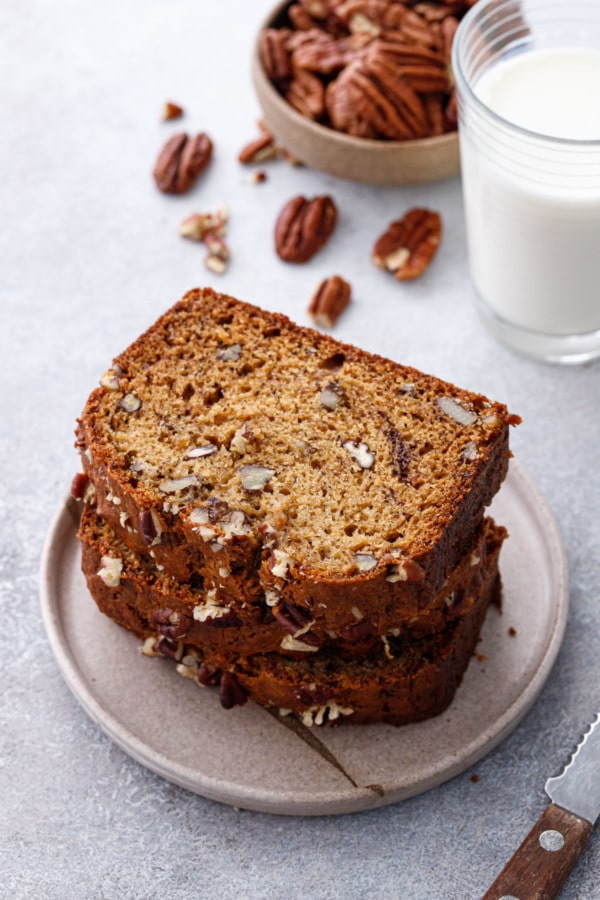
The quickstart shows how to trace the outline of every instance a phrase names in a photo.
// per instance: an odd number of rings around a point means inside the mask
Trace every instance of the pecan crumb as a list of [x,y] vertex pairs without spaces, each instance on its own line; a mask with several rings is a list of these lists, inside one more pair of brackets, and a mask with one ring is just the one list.
[[230,251],[224,239],[227,230],[228,212],[225,207],[220,207],[213,213],[194,213],[182,221],[179,227],[179,233],[182,237],[204,243],[209,253],[204,261],[207,268],[217,274],[225,272],[230,256]]
[[182,117],[184,110],[180,105],[170,101],[167,101],[163,106],[161,117],[163,121],[169,121]]

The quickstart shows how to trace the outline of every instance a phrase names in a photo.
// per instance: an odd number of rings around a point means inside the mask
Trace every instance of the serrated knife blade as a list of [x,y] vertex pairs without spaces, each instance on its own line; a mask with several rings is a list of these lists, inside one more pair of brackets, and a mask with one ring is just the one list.
[[570,761],[559,776],[549,778],[545,785],[546,792],[553,803],[594,824],[600,815],[600,714],[598,714],[576,749]]
[[600,714],[598,714],[584,734],[571,759],[561,774],[546,781],[545,790],[552,801],[506,866],[481,900],[553,900],[558,897],[565,882],[575,865],[592,831],[594,824],[600,815]]

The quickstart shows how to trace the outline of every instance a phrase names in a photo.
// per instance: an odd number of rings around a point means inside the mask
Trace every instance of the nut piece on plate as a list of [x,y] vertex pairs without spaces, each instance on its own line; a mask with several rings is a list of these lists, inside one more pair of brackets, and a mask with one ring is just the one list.
[[208,164],[212,156],[213,143],[206,133],[200,133],[191,137],[184,133],[179,133],[174,135],[166,142],[159,155],[154,168],[153,175],[157,186],[163,193],[180,194],[188,191]]
[[400,220],[392,222],[385,233],[381,235],[375,244],[372,253],[372,261],[377,266],[391,272],[399,281],[415,279],[425,271],[431,262],[440,243],[442,226],[440,214],[421,208],[410,209]]
[[163,106],[161,118],[165,121],[173,120],[182,117],[184,110],[180,105],[170,101],[167,101]]
[[307,311],[317,325],[328,328],[333,327],[340,316],[350,303],[351,287],[349,283],[336,274],[322,281],[318,286],[311,300]]
[[275,228],[275,248],[279,257],[286,262],[301,263],[308,261],[323,247],[333,231],[337,220],[337,211],[333,199],[325,194],[309,200],[302,196],[294,197],[286,203],[277,220]]

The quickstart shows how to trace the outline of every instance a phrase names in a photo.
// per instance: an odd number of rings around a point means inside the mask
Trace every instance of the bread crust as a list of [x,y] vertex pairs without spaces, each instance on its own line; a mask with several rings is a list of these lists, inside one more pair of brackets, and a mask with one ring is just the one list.
[[[77,441],[85,471],[95,487],[97,510],[128,548],[148,558],[181,583],[200,577],[205,585],[219,586],[222,571],[228,569],[227,592],[236,602],[262,603],[266,592],[279,592],[282,602],[310,609],[325,603],[332,628],[339,610],[347,610],[349,598],[360,596],[366,615],[375,616],[381,608],[419,612],[434,604],[451,572],[466,554],[488,505],[501,484],[508,467],[508,427],[519,421],[502,406],[485,398],[291,323],[286,317],[265,311],[209,290],[191,291],[113,362],[114,384],[94,390],[78,423]],[[338,536],[333,549],[342,559],[336,568],[327,557],[316,561],[314,546],[324,545],[324,534],[317,521],[321,498],[304,492],[294,496],[293,476],[282,486],[280,523],[275,503],[265,504],[278,490],[264,491],[260,504],[249,491],[238,506],[226,504],[224,513],[212,515],[219,501],[220,486],[203,477],[209,483],[172,497],[159,490],[161,474],[154,479],[136,470],[128,442],[136,413],[123,413],[119,405],[145,391],[142,401],[149,404],[158,378],[170,377],[163,358],[168,349],[174,381],[190,368],[200,335],[226,349],[224,362],[202,368],[189,382],[196,395],[204,385],[228,377],[233,390],[244,377],[258,388],[257,417],[263,405],[283,403],[283,419],[269,436],[272,441],[293,416],[292,388],[309,403],[328,383],[344,382],[354,404],[356,385],[388,385],[388,394],[377,408],[364,404],[365,428],[385,435],[375,466],[389,466],[388,502],[379,501],[387,532],[373,537],[375,565],[367,571],[358,570],[349,549],[343,559],[340,543],[353,547],[353,537]],[[268,368],[278,356],[290,368],[275,399],[271,382],[244,370],[225,342],[247,332],[254,356]],[[357,509],[373,478],[346,455],[342,436],[333,434],[328,443],[317,433],[325,468],[334,473],[344,460],[352,470],[352,491],[346,491]],[[428,453],[438,454],[439,482],[448,477],[431,504],[419,469]],[[303,542],[293,535],[293,515],[307,516],[305,504],[315,502],[315,539]],[[178,400],[174,411],[156,417],[156,429],[176,430],[180,421],[194,418]],[[430,451],[418,430],[429,415],[441,444]],[[442,398],[467,413],[468,425],[442,413],[435,401]],[[223,405],[223,416],[243,417],[244,411],[208,394],[206,402]],[[151,515],[159,533],[150,540],[141,520]],[[229,521],[236,512],[243,516],[243,527],[232,532]],[[296,373],[289,347],[304,355]],[[404,506],[415,494],[414,512],[407,516]],[[233,473],[246,458],[234,456],[230,468]],[[323,428],[331,428],[330,410],[324,409]],[[410,456],[409,475],[402,470],[406,453]],[[297,469],[310,470],[306,460],[295,461]],[[397,523],[398,536],[389,534],[390,523]],[[201,509],[210,520],[197,525]],[[353,434],[351,444],[358,447],[361,434]],[[279,565],[277,550],[290,561]],[[219,443],[222,458],[232,451]],[[322,483],[321,492],[336,488]],[[263,460],[250,454],[251,464]],[[261,516],[251,518],[256,506]]]
[[[300,660],[287,659],[279,653],[263,653],[244,656],[234,656],[181,641],[161,642],[161,635],[150,629],[137,608],[120,601],[108,610],[113,619],[145,640],[145,652],[152,656],[164,656],[176,663],[179,673],[203,685],[221,686],[221,699],[226,708],[244,702],[248,696],[257,703],[282,715],[294,714],[306,725],[387,723],[401,725],[420,721],[442,713],[451,703],[474,650],[488,606],[499,601],[501,588],[496,555],[487,568],[478,593],[468,611],[454,620],[439,634],[409,642],[390,658],[385,652],[359,660],[347,660],[336,651],[322,651],[315,657]],[[224,702],[222,688],[224,673],[235,688],[236,703]]]
[[[82,567],[90,592],[101,611],[116,621],[125,619],[140,638],[160,632],[159,621],[167,622],[161,633],[168,636],[175,630],[168,624],[170,616],[185,625],[177,636],[188,644],[231,658],[271,653],[299,659],[333,648],[342,658],[357,659],[380,654],[385,642],[409,644],[443,631],[470,611],[490,571],[497,571],[497,560],[506,531],[491,520],[486,520],[475,541],[452,574],[446,587],[431,605],[421,612],[382,605],[368,616],[361,613],[365,605],[360,595],[347,598],[346,606],[336,605],[332,611],[319,602],[303,618],[282,603],[272,607],[234,600],[222,591],[207,591],[203,586],[175,581],[126,548],[90,505],[84,505],[78,536],[82,545]],[[107,558],[118,561],[120,568],[118,583],[113,585],[101,575]],[[304,649],[294,650],[293,636]],[[200,618],[195,618],[195,610],[200,610]],[[202,619],[202,609],[209,611]]]

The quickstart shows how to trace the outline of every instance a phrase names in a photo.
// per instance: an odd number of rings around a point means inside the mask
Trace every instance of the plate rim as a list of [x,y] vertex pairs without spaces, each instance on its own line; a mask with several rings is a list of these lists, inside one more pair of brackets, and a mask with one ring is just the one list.
[[515,729],[534,704],[549,676],[561,647],[568,619],[569,605],[569,589],[567,557],[557,521],[545,499],[522,465],[514,457],[510,463],[509,476],[522,496],[524,488],[533,501],[530,507],[541,526],[548,547],[558,551],[556,559],[556,584],[554,588],[553,620],[543,652],[531,678],[510,705],[467,744],[454,749],[455,762],[448,762],[448,754],[406,786],[388,790],[382,796],[363,786],[319,792],[319,800],[299,798],[293,793],[261,785],[261,789],[210,775],[192,776],[193,770],[148,744],[111,712],[105,709],[94,694],[71,651],[52,586],[55,577],[52,563],[57,537],[76,521],[75,501],[67,494],[53,517],[44,542],[40,560],[39,592],[42,618],[48,640],[60,673],[69,689],[86,713],[110,739],[137,762],[168,781],[211,800],[256,811],[284,815],[334,815],[362,811],[395,803],[431,789],[458,775],[492,750]]

